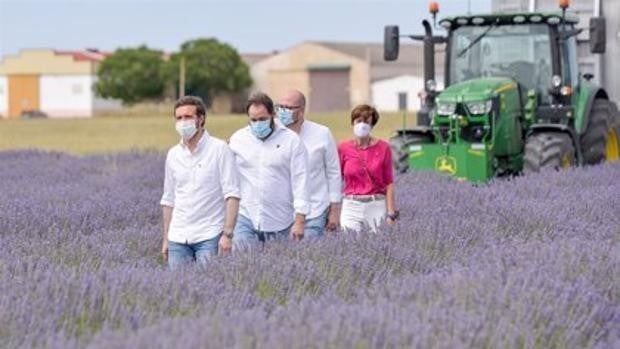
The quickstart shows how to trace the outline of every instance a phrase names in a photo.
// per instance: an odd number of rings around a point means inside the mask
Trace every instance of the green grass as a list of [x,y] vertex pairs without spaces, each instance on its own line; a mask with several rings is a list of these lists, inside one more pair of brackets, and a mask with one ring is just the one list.
[[[180,140],[174,129],[174,122],[171,116],[111,116],[86,119],[49,119],[15,120],[0,119],[0,150],[15,149],[39,149],[59,151],[82,155],[112,153],[134,150],[154,149],[163,152]],[[234,131],[247,125],[247,115],[208,115],[207,120],[207,128],[210,134],[219,138],[228,139]],[[312,114],[307,118],[329,127],[337,140],[347,139],[353,136],[348,113]],[[380,138],[387,139],[393,130],[403,125],[403,114],[391,113],[384,113],[372,134]],[[407,124],[412,126],[415,122],[415,117],[408,115]]]

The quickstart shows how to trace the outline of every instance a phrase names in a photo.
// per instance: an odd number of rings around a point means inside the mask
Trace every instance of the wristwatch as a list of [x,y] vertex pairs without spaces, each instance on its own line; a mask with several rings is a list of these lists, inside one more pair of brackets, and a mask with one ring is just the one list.
[[233,231],[228,232],[224,231],[222,231],[222,235],[227,237],[228,238],[232,240],[234,235]]
[[398,210],[395,210],[394,213],[390,214],[387,214],[387,217],[394,221],[398,219],[399,218],[399,214],[400,214]]

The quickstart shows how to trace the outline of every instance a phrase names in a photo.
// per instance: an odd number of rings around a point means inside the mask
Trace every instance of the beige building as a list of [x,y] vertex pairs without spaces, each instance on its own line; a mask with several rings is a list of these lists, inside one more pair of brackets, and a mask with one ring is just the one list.
[[107,100],[96,97],[93,90],[93,86],[96,81],[96,71],[98,64],[104,59],[105,54],[95,51],[57,51],[49,49],[31,49],[22,51],[18,55],[6,56],[0,63],[0,117],[14,118],[30,114],[44,114],[50,117],[91,117],[96,111],[120,108],[120,102]]
[[[254,83],[252,90],[261,90],[274,97],[279,95],[289,88],[297,88],[306,95],[308,107],[311,112],[345,111],[360,103],[373,103],[371,89],[371,85],[375,82],[400,76],[411,75],[422,76],[423,63],[422,47],[418,45],[401,45],[401,58],[394,62],[384,62],[383,57],[383,43],[304,42],[291,48],[254,62],[250,67],[251,73]],[[395,93],[394,98],[399,98]]]

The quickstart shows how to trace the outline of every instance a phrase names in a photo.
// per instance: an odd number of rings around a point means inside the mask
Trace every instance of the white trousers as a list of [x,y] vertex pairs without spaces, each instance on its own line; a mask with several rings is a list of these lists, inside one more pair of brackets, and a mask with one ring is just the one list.
[[344,230],[359,232],[365,229],[369,229],[374,232],[377,232],[379,227],[384,223],[387,212],[385,199],[381,199],[367,202],[362,202],[345,198],[344,198],[342,203],[341,216],[340,218],[341,226]]

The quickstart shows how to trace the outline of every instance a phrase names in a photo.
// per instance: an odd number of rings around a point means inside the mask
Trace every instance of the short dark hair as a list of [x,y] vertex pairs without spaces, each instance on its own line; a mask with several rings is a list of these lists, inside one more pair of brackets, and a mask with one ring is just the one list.
[[[191,96],[187,95],[189,96],[184,96],[179,98],[175,103],[173,113],[175,113],[178,108],[184,106],[196,106],[196,112],[198,117],[202,116],[205,117],[206,115],[206,107],[201,97],[195,96]],[[205,121],[204,119],[201,126],[204,126]]]
[[356,119],[361,118],[365,121],[369,122],[371,126],[375,126],[380,118],[378,111],[373,107],[367,104],[363,104],[355,107],[351,112],[350,119],[351,117],[351,124],[353,124]]
[[201,97],[187,95],[189,96],[184,96],[179,98],[174,105],[174,109],[173,113],[177,109],[182,106],[186,106],[188,105],[196,107],[196,111],[198,116],[202,116],[206,115],[206,106]]
[[260,105],[264,106],[270,115],[274,115],[274,104],[272,99],[266,94],[262,92],[254,92],[250,97],[247,102],[246,107],[246,114],[249,114],[249,110],[252,105]]

